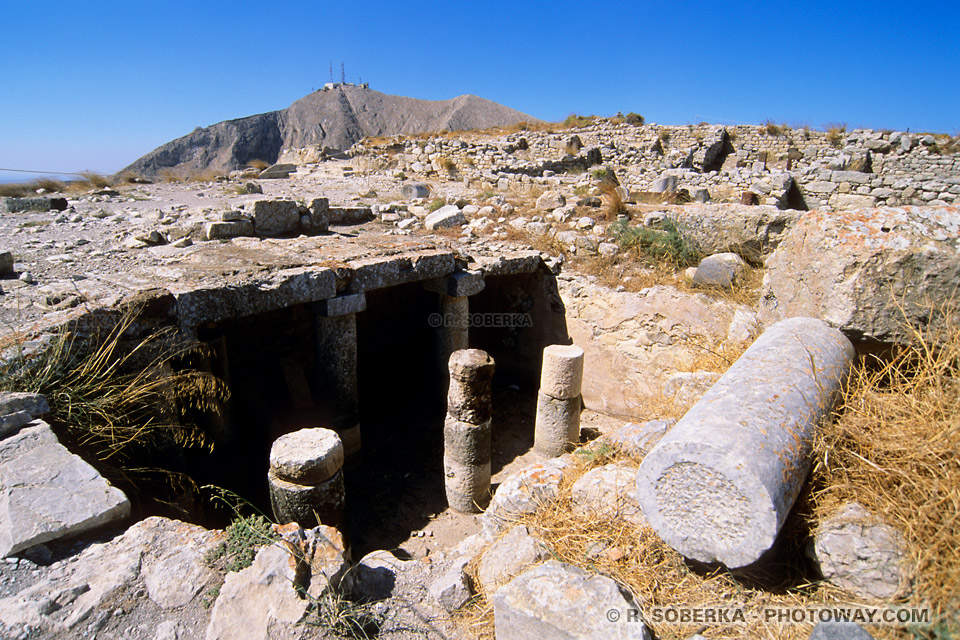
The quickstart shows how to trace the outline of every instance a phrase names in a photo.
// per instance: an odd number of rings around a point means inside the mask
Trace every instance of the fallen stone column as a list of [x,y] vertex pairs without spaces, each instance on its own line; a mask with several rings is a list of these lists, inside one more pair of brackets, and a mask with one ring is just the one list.
[[495,366],[493,359],[484,351],[472,349],[454,351],[449,360],[450,383],[448,393],[448,408],[444,426],[444,462],[445,490],[449,505],[457,511],[465,513],[480,513],[490,500],[491,418],[492,414],[491,387]]
[[644,458],[637,475],[639,501],[646,519],[666,543],[687,557],[704,562],[720,562],[733,569],[756,562],[772,546],[809,472],[811,442],[818,423],[830,418],[854,359],[854,348],[844,334],[813,318],[791,318],[771,326],[733,365]]
[[321,393],[332,393],[334,416],[332,425],[341,438],[347,458],[352,458],[360,452],[361,446],[357,368],[357,334],[356,313],[366,310],[366,299],[363,293],[341,296],[319,302],[314,306],[317,332],[317,358]]
[[306,529],[321,524],[337,528],[342,527],[345,496],[343,473],[344,447],[338,434],[330,429],[312,428],[289,433],[277,439],[271,447],[268,480],[272,508],[275,520],[282,524],[296,522]]
[[583,349],[575,345],[552,345],[544,348],[536,416],[534,448],[540,454],[549,457],[556,457],[562,455],[571,443],[579,442],[580,422],[581,393],[584,357]]

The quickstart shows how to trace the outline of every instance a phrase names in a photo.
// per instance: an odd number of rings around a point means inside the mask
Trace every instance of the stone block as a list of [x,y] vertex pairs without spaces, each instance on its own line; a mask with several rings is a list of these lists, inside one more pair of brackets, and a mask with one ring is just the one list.
[[276,439],[270,448],[270,468],[280,479],[300,484],[318,484],[327,480],[343,467],[344,449],[338,436],[333,430],[318,428],[308,428],[286,434]]
[[566,200],[563,195],[556,191],[546,191],[546,192],[539,196],[536,202],[536,208],[543,211],[550,211],[562,207],[566,204]]
[[570,463],[564,456],[532,465],[510,476],[501,483],[493,497],[489,506],[481,516],[484,531],[488,534],[495,534],[512,525],[520,516],[536,512],[556,497],[566,469]]
[[277,179],[288,178],[290,174],[296,171],[297,167],[295,164],[283,163],[277,163],[265,169],[259,174],[259,178],[264,179]]
[[426,184],[421,182],[405,183],[401,188],[401,194],[403,198],[408,200],[412,199],[429,197],[430,191],[430,187]]
[[523,525],[516,525],[489,547],[483,555],[478,566],[477,577],[485,595],[492,596],[499,587],[507,583],[530,566],[549,558],[550,554],[544,543],[530,534],[528,528]]
[[66,210],[69,206],[66,198],[54,197],[34,197],[30,198],[5,198],[5,202],[6,212],[11,213],[29,211],[38,211],[45,212],[53,210],[62,211]]
[[485,281],[481,272],[477,271],[457,271],[445,277],[424,281],[424,288],[429,291],[453,297],[465,297],[477,294],[485,288]]
[[460,209],[455,205],[446,205],[425,216],[424,226],[428,230],[434,230],[442,228],[458,227],[467,223],[466,218]]
[[366,310],[366,298],[365,293],[360,293],[343,295],[320,301],[316,304],[315,308],[317,313],[324,317],[338,317],[362,312]]
[[39,544],[75,535],[127,517],[130,512],[130,503],[120,490],[112,486],[90,465],[61,445],[46,423],[37,421],[0,442],[0,555],[7,556]]
[[693,279],[694,284],[705,287],[712,287],[731,288],[741,279],[745,269],[745,264],[742,258],[735,253],[727,252],[706,257],[699,263]]
[[280,200],[262,199],[251,202],[254,230],[258,236],[277,236],[296,232],[300,222],[299,212],[297,202],[290,200]]
[[580,422],[581,400],[580,396],[566,399],[556,399],[540,391],[538,395],[537,407],[535,424],[534,447],[537,452],[546,457],[558,457],[571,448],[574,444],[579,443],[580,435]]
[[556,640],[624,640],[629,639],[652,640],[653,634],[638,614],[639,608],[632,600],[626,598],[613,580],[554,560],[550,560],[525,572],[497,591],[493,598],[496,640],[529,640],[537,638]]
[[9,251],[0,251],[0,277],[10,276],[14,274],[14,255]]
[[243,219],[230,221],[218,221],[210,222],[205,225],[204,232],[205,237],[209,240],[227,239],[236,237],[249,236],[254,235],[253,223],[249,220]]

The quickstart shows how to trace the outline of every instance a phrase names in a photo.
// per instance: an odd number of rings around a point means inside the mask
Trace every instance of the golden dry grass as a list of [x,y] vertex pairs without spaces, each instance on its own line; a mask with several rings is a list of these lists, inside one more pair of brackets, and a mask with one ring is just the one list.
[[960,630],[957,613],[960,609],[960,324],[954,321],[942,335],[934,336],[914,332],[915,344],[898,352],[887,363],[868,358],[853,374],[839,420],[821,433],[815,444],[815,464],[812,474],[812,519],[814,523],[834,513],[844,502],[855,500],[901,532],[905,536],[909,560],[916,570],[910,603],[929,604],[938,620],[950,621],[944,637],[956,637]]

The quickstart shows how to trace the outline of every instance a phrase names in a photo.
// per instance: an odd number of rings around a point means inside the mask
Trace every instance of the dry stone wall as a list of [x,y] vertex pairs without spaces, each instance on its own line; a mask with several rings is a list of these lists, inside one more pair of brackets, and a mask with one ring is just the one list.
[[[620,182],[631,194],[664,190],[661,179],[671,178],[669,189],[684,188],[691,194],[706,188],[711,200],[739,200],[743,190],[757,193],[759,202],[784,208],[849,209],[873,206],[915,204],[951,205],[960,201],[960,154],[954,153],[950,138],[863,129],[830,132],[750,125],[722,126],[702,125],[675,126],[615,124],[607,119],[585,127],[557,132],[523,131],[491,137],[467,133],[423,139],[394,140],[388,143],[360,142],[351,149],[353,156],[365,158],[366,169],[379,168],[410,176],[460,180],[479,189],[526,193],[561,184],[588,186],[592,168],[602,165],[614,171]],[[310,148],[299,151],[302,161],[316,157]]]

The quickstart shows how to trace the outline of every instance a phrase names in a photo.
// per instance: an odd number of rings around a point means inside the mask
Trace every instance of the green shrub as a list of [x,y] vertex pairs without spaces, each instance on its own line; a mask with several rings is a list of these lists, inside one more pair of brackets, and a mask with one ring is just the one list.
[[570,128],[584,127],[594,123],[597,117],[592,115],[588,116],[583,116],[575,114],[571,114],[562,122],[563,126]]
[[632,250],[652,261],[669,263],[678,269],[698,264],[700,255],[694,246],[686,239],[672,220],[666,219],[657,226],[644,226],[632,227],[627,220],[621,219],[610,226],[610,234],[620,246],[621,252]]
[[641,115],[633,112],[629,112],[625,117],[625,122],[630,125],[641,126],[645,123],[645,118]]
[[446,204],[445,200],[442,198],[436,198],[432,200],[427,209],[431,212],[435,211],[442,207]]

